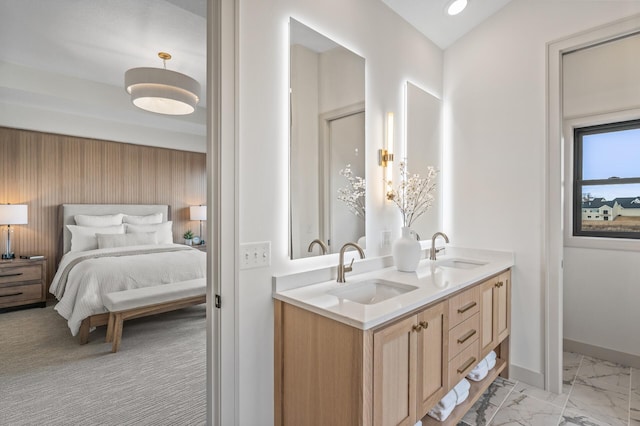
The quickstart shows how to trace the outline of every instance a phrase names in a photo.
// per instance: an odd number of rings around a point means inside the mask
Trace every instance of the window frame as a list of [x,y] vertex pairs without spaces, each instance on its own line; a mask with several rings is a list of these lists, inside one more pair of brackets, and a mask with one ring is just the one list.
[[628,130],[640,130],[640,118],[636,119],[621,121],[615,121],[599,124],[580,126],[573,127],[573,176],[572,180],[573,184],[572,211],[572,237],[584,237],[607,238],[634,240],[640,240],[640,232],[599,231],[587,230],[582,230],[582,188],[585,186],[636,184],[640,184],[640,176],[629,178],[582,179],[583,151],[583,146],[582,142],[584,136],[605,133]]

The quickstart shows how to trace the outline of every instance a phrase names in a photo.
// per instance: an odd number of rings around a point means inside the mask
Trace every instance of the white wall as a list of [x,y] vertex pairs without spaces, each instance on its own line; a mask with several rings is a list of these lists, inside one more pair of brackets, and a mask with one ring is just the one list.
[[546,128],[546,44],[575,33],[639,12],[640,2],[591,1],[587,2],[515,0],[498,13],[458,41],[445,52],[444,95],[444,125],[445,139],[443,169],[446,181],[444,218],[445,228],[453,243],[464,246],[511,250],[515,252],[516,265],[513,272],[512,347],[512,361],[516,366],[515,372],[539,384],[543,384],[544,362],[544,275],[543,252],[545,191],[544,187]]
[[[624,247],[619,246],[614,250],[621,242],[614,239],[597,239],[571,236],[572,224],[571,209],[573,172],[572,168],[573,124],[577,127],[640,118],[640,89],[637,79],[640,68],[640,59],[636,53],[640,48],[640,36],[634,36],[568,54],[563,57],[563,115],[568,124],[564,126],[567,160],[565,164],[565,210],[567,216],[565,222],[564,273],[564,338],[573,341],[632,355],[640,356],[640,338],[629,338],[638,335],[637,326],[640,322],[640,312],[637,308],[637,302],[640,298],[640,288],[638,281],[637,265],[640,261],[640,241],[624,241]],[[584,240],[588,240],[590,247],[585,247]]]
[[[271,275],[293,272],[313,266],[337,264],[337,255],[331,255],[292,261],[288,259],[288,197],[287,190],[288,156],[288,18],[292,16],[366,59],[366,97],[367,177],[369,181],[367,223],[367,256],[375,256],[382,250],[378,247],[381,231],[386,228],[394,230],[394,237],[399,235],[400,217],[396,208],[382,205],[382,171],[377,165],[377,149],[383,146],[384,118],[387,111],[395,111],[398,122],[402,120],[404,82],[409,79],[440,97],[442,73],[442,52],[378,0],[278,0],[266,2],[259,0],[241,0],[239,12],[239,173],[240,178],[239,225],[241,242],[272,241],[272,266],[268,268],[241,271],[238,293],[239,351],[239,424],[269,424],[273,418],[273,304],[271,296]],[[399,129],[396,138],[401,136]]]

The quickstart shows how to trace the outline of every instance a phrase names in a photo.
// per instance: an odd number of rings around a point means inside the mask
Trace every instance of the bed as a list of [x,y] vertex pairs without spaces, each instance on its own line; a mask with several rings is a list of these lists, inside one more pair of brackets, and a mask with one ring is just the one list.
[[[66,319],[72,335],[79,335],[80,343],[87,343],[90,332],[95,327],[108,324],[108,313],[102,302],[103,295],[113,292],[172,283],[206,277],[206,253],[181,244],[174,244],[171,230],[170,209],[168,205],[97,204],[64,204],[59,207],[59,222],[62,229],[61,250],[62,255],[49,291],[59,300],[54,309]],[[120,216],[122,223],[117,225]]]

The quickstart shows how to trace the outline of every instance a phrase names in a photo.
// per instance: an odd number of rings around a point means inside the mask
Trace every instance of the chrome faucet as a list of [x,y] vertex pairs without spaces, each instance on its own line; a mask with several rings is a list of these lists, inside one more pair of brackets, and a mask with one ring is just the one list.
[[449,239],[447,235],[445,233],[441,232],[436,232],[432,237],[432,241],[429,258],[431,260],[436,260],[436,255],[439,251],[444,250],[444,247],[439,249],[435,249],[435,242],[438,236],[442,236],[445,240],[446,243],[449,243]]
[[308,252],[312,252],[314,245],[319,245],[321,249],[321,254],[323,255],[327,254],[328,249],[327,245],[321,240],[319,239],[315,239],[309,244],[308,248]]
[[350,242],[346,242],[341,248],[339,254],[339,261],[337,279],[338,283],[345,283],[345,272],[351,272],[354,259],[352,259],[349,266],[344,265],[344,253],[348,247],[352,247],[356,249],[359,254],[361,259],[366,258],[363,250],[358,244]]

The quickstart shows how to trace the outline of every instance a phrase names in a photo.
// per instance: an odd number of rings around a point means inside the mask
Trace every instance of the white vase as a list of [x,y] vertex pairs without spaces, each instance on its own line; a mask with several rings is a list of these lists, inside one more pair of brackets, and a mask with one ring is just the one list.
[[407,272],[413,272],[417,269],[421,256],[421,244],[417,239],[416,233],[408,227],[402,227],[402,236],[394,242],[392,249],[393,256],[395,265],[398,271]]

